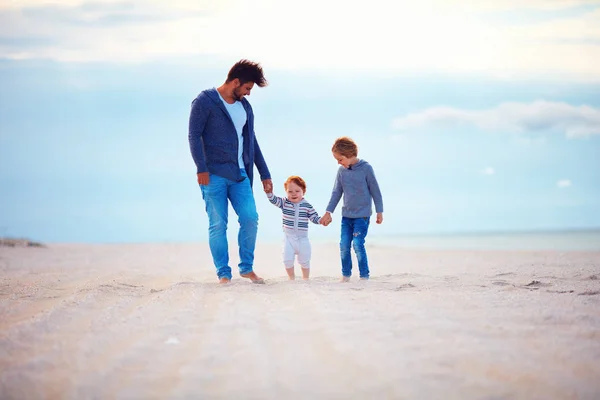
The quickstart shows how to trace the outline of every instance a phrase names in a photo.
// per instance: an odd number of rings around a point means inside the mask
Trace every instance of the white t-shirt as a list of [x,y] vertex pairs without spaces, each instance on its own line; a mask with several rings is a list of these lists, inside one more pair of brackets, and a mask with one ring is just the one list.
[[244,140],[242,134],[244,125],[246,124],[247,114],[244,108],[242,103],[240,101],[236,101],[232,104],[227,103],[223,98],[219,92],[217,91],[221,100],[225,106],[234,124],[237,133],[238,139],[238,163],[240,168],[244,168],[243,157],[243,148]]

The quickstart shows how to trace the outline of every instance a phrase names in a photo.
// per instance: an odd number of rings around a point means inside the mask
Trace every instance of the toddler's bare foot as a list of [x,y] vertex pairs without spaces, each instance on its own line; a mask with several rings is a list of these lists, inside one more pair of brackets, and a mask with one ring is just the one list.
[[231,280],[229,278],[223,277],[219,279],[219,284],[227,284],[231,282]]
[[348,276],[343,276],[340,281],[340,282],[345,283],[343,282],[348,282],[350,281],[350,277]]
[[308,280],[310,275],[310,268],[301,268],[302,272],[302,275],[304,280]]
[[250,279],[252,282],[253,283],[260,284],[264,284],[265,282],[263,278],[259,277],[254,271],[248,273],[239,275],[241,276],[241,277]]
[[293,265],[292,267],[286,268],[286,272],[289,280],[295,280],[295,273]]

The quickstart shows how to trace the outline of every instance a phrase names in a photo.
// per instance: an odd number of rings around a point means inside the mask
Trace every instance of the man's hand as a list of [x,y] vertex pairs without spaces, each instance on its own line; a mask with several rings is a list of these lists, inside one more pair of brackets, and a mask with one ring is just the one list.
[[209,183],[210,178],[209,177],[209,172],[204,172],[202,173],[197,173],[197,180],[199,185],[208,185]]
[[262,181],[265,193],[272,193],[273,189],[272,179],[266,179]]
[[379,224],[381,224],[383,221],[383,213],[377,213],[376,219],[376,223]]
[[332,218],[330,213],[328,212],[326,212],[324,216],[321,218],[320,223],[321,224],[324,226],[328,226],[332,221]]

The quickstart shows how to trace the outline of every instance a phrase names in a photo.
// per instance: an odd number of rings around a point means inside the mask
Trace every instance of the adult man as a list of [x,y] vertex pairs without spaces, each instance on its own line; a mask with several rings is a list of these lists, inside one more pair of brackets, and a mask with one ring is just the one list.
[[267,83],[260,64],[245,60],[240,60],[230,69],[226,81],[220,87],[206,90],[200,93],[192,103],[189,125],[189,140],[191,153],[197,168],[197,179],[201,189],[209,221],[209,245],[220,283],[229,283],[232,277],[229,261],[228,246],[226,233],[228,218],[228,200],[238,216],[240,227],[238,237],[239,255],[240,259],[239,268],[240,275],[256,283],[265,283],[253,270],[254,253],[257,235],[258,217],[252,189],[254,164],[257,167],[265,192],[272,190],[271,176],[254,133],[254,116],[249,101],[244,97],[249,95],[255,84],[263,88]]

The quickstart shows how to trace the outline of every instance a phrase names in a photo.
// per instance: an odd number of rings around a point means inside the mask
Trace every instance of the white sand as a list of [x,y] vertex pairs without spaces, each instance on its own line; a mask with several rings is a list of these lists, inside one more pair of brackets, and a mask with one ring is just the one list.
[[279,245],[259,245],[256,257],[256,271],[268,280],[266,285],[254,285],[236,275],[231,285],[218,286],[206,244],[140,245],[52,245],[47,248],[0,248],[0,399],[83,399],[87,398],[160,399],[216,398],[233,399],[400,399],[600,399],[600,253],[519,252],[406,250],[390,247],[368,247],[373,279],[339,284],[340,267],[337,245],[313,245],[313,280],[286,282]]

